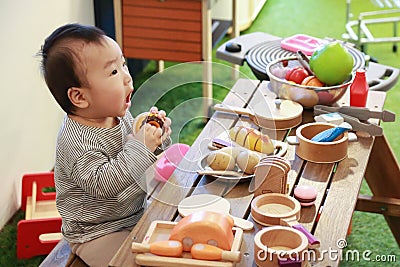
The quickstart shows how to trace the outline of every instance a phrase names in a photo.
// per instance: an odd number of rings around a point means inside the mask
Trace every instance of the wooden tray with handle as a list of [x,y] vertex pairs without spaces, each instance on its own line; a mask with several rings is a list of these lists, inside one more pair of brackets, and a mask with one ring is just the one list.
[[[183,252],[182,257],[172,257],[160,256],[150,253],[138,253],[135,260],[138,265],[149,266],[174,267],[190,267],[194,266],[225,267],[231,267],[235,266],[235,262],[224,260],[205,260],[193,259],[189,252]],[[142,243],[144,245],[150,244],[154,242],[168,240],[171,232],[177,222],[163,221],[153,221],[148,230],[146,234]],[[232,245],[231,252],[239,252],[240,247],[242,240],[243,234],[243,230],[234,226],[232,229],[234,232],[234,239]]]

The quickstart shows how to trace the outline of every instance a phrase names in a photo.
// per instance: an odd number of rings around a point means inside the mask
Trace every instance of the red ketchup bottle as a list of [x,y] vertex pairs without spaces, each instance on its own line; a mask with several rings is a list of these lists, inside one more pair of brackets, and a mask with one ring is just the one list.
[[363,107],[367,106],[366,105],[368,94],[369,86],[366,79],[366,75],[365,70],[361,69],[360,69],[356,71],[356,74],[352,84],[350,86],[350,106]]

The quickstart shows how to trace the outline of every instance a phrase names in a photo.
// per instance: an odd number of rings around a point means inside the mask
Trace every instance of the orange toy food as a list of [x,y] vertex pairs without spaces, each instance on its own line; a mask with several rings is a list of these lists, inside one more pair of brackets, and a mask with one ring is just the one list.
[[178,241],[169,240],[166,240],[162,241],[158,241],[148,244],[139,243],[133,242],[132,245],[132,252],[141,253],[145,253],[149,252],[156,255],[163,256],[176,257],[180,257],[182,254],[183,249],[182,244],[182,243]]
[[314,76],[309,76],[307,77],[303,80],[301,84],[304,85],[309,86],[322,87],[325,85]]
[[198,211],[200,212],[195,212],[179,221],[174,228],[173,228],[169,239],[182,242],[184,251],[190,251],[193,244],[198,243],[214,245],[224,250],[230,250],[233,242],[234,237],[232,229],[234,222],[232,218],[221,213],[206,211]]
[[236,262],[240,261],[240,252],[238,251],[226,251],[214,246],[206,244],[202,244],[198,243],[192,246],[191,250],[191,254],[194,259],[209,260],[225,260],[229,261]]

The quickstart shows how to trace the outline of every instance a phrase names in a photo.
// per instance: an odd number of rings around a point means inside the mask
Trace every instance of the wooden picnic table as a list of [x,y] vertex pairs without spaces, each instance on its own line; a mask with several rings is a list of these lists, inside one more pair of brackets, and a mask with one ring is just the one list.
[[[344,160],[334,163],[316,163],[308,162],[298,157],[295,153],[295,146],[290,145],[285,157],[291,164],[291,170],[288,175],[289,195],[293,194],[294,185],[313,185],[318,191],[318,196],[314,206],[302,208],[299,222],[322,242],[319,251],[337,251],[336,256],[342,251],[342,243],[346,238],[356,204],[359,210],[376,212],[384,214],[390,227],[398,242],[400,243],[399,217],[399,187],[395,186],[400,174],[397,161],[390,149],[384,136],[379,137],[359,137],[357,142],[350,142],[348,148],[348,156]],[[236,125],[243,125],[257,128],[247,117],[221,112],[215,112],[189,150],[184,159],[167,183],[161,183],[151,182],[151,191],[148,198],[151,203],[145,213],[109,264],[111,266],[137,266],[135,262],[135,254],[131,252],[131,241],[142,242],[145,235],[151,223],[156,220],[169,221],[178,221],[182,218],[178,215],[177,206],[182,199],[192,195],[205,193],[222,196],[230,202],[232,215],[244,218],[255,223],[255,229],[248,231],[244,231],[240,249],[241,253],[241,260],[235,266],[256,266],[254,260],[254,236],[263,226],[254,222],[250,213],[250,205],[254,195],[248,192],[249,182],[232,183],[197,174],[199,160],[211,150],[207,147],[211,140]],[[239,79],[224,99],[223,104],[245,107],[251,107],[260,98],[256,97],[260,92],[269,95],[268,82],[243,79]],[[368,102],[368,107],[373,110],[382,110],[386,96],[386,92],[370,91]],[[261,129],[265,133],[277,140],[284,140],[287,135],[295,135],[295,129],[276,131]],[[358,201],[360,188],[364,174],[375,196],[371,197],[363,197]],[[318,261],[317,266],[336,266],[340,263],[338,257],[329,257],[326,253],[322,260]],[[314,121],[312,110],[304,110],[302,124]],[[344,97],[341,104],[345,104],[348,98]],[[387,180],[383,186],[382,180],[383,176]],[[368,164],[370,157],[374,164]]]

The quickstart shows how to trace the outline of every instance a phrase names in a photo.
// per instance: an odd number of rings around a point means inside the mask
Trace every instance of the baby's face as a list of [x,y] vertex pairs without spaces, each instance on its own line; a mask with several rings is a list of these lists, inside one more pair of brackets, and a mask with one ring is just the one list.
[[88,95],[89,109],[92,119],[101,119],[109,117],[120,117],[124,116],[131,103],[130,99],[133,92],[133,83],[126,64],[125,59],[120,48],[116,42],[108,37],[106,37],[102,45],[96,44],[88,44],[83,47],[82,51],[83,61],[86,71],[86,78],[89,85],[87,91]]

